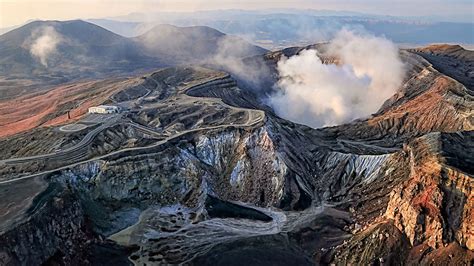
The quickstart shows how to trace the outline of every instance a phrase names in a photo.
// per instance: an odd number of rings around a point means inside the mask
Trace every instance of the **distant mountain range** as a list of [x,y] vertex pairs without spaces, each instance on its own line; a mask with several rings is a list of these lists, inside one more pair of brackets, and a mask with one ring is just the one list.
[[47,85],[57,84],[79,79],[123,75],[127,75],[160,67],[199,62],[212,59],[231,43],[241,48],[234,53],[230,52],[230,56],[244,57],[263,53],[267,50],[246,42],[240,38],[228,36],[223,33],[208,27],[188,27],[184,28],[165,25],[155,27],[142,35],[135,38],[127,38],[112,32],[94,24],[80,20],[72,21],[35,21],[1,35],[0,42],[0,98],[7,98],[27,90]]
[[222,10],[218,11],[206,11],[189,13],[169,13],[165,12],[153,14],[134,13],[124,16],[106,19],[96,19],[91,22],[126,36],[136,36],[152,25],[166,23],[179,26],[187,26],[200,25],[212,27],[227,34],[239,35],[263,47],[274,50],[291,46],[299,46],[329,40],[335,32],[344,27],[364,29],[376,35],[384,36],[397,43],[406,44],[422,45],[434,43],[445,43],[474,44],[474,36],[472,18],[447,22],[442,18],[424,17],[403,17],[385,16],[357,13],[302,10],[273,10],[263,11]]
[[185,63],[208,60],[212,60],[216,57],[228,57],[241,58],[254,55],[264,54],[267,50],[257,46],[250,44],[241,38],[234,36],[230,36],[212,28],[205,26],[177,27],[170,25],[159,25],[154,27],[138,37],[133,38],[134,42],[140,45],[141,49],[149,56],[163,59],[172,64],[181,63]]

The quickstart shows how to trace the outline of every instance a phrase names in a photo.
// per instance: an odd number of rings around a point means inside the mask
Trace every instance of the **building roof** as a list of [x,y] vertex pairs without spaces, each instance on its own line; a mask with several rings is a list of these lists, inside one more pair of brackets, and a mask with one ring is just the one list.
[[100,105],[95,107],[97,107],[97,108],[112,109],[119,108],[117,106],[105,105]]

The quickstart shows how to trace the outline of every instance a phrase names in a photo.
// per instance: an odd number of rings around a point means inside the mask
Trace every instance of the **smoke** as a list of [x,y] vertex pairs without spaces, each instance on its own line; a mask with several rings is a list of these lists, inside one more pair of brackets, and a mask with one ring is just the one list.
[[60,34],[51,26],[48,26],[43,28],[38,32],[35,33],[36,36],[34,37],[29,50],[32,55],[40,60],[41,64],[47,67],[48,65],[48,60],[50,56],[56,52],[57,47],[63,40]]
[[[277,114],[284,118],[313,127],[329,126],[343,123],[375,113],[385,101],[396,92],[402,82],[404,74],[404,67],[399,57],[398,48],[389,40],[364,33],[343,29],[337,33],[323,54],[315,50],[304,50],[299,54],[288,59],[283,57],[278,63],[279,80],[277,84],[278,92],[269,98],[269,103],[274,109]],[[335,64],[324,64],[318,55],[335,59],[341,63]]]
[[264,63],[260,57],[252,57],[256,55],[263,54],[265,50],[261,50],[252,45],[249,45],[249,42],[240,37],[227,35],[218,41],[216,52],[206,61],[215,68],[221,69],[232,74],[233,77],[251,87],[257,87],[266,81],[266,78],[271,75],[270,70]]

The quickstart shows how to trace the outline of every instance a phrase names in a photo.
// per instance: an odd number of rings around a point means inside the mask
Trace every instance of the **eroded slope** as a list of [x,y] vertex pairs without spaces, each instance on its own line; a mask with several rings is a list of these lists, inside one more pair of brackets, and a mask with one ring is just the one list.
[[[17,264],[40,263],[53,256],[56,260],[80,263],[95,257],[75,240],[67,253],[59,247],[63,238],[82,239],[86,234],[94,245],[113,252],[103,255],[123,258],[131,263],[198,264],[228,263],[230,258],[248,257],[249,262],[280,264],[297,261],[302,264],[321,263],[405,264],[428,263],[434,259],[444,263],[472,264],[473,254],[472,202],[473,174],[472,94],[464,85],[440,73],[426,59],[404,50],[402,54],[410,69],[403,88],[372,117],[335,127],[316,130],[278,118],[249,90],[242,89],[229,74],[202,68],[169,68],[146,76],[135,86],[127,86],[110,96],[110,101],[128,106],[130,111],[99,125],[97,131],[78,147],[42,157],[3,161],[2,171],[10,173],[0,185],[4,190],[25,182],[38,180],[44,184],[31,193],[33,202],[9,198],[12,203],[3,206],[17,222],[3,217],[2,258]],[[28,217],[43,217],[41,222],[48,226],[37,228],[38,234],[49,234],[50,227],[67,232],[38,240],[39,246],[57,242],[58,247],[45,250],[44,254],[32,257],[28,252],[33,246],[6,236],[19,236],[36,221]],[[74,201],[70,205],[78,208],[69,217],[87,217],[88,224],[77,218],[78,228],[57,215],[53,203],[64,198]],[[275,252],[283,256],[279,260],[271,257]],[[41,216],[43,210],[54,214]]]

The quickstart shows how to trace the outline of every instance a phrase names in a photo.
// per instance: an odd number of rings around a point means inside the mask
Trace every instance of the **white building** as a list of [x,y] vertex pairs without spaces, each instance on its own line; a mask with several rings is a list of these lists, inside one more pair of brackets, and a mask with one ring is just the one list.
[[116,106],[100,105],[101,106],[97,106],[88,108],[88,113],[94,113],[105,114],[118,113],[120,112],[120,108]]

